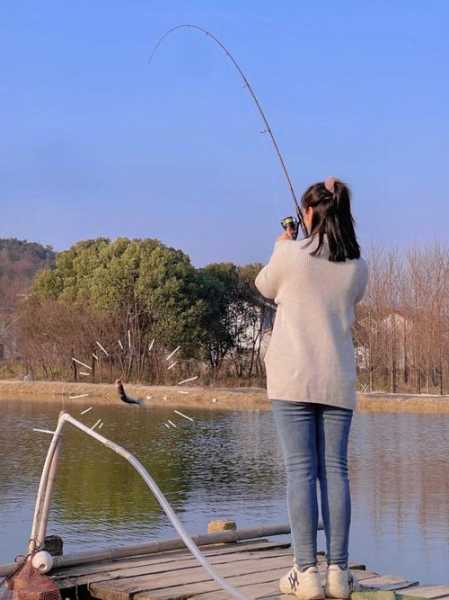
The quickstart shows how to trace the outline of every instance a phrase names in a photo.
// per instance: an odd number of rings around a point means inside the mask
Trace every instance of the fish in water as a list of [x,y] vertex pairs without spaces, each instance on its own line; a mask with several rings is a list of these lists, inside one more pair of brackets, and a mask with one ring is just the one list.
[[136,399],[129,396],[126,392],[122,383],[121,379],[117,379],[116,382],[117,391],[119,396],[120,400],[126,403],[131,404],[139,405],[139,406],[143,405],[143,400],[141,399]]

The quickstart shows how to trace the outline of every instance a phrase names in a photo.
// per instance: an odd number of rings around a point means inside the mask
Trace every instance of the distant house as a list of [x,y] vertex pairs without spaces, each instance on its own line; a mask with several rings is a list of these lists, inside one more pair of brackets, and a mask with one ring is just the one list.
[[393,310],[389,311],[385,309],[380,316],[367,315],[359,321],[359,326],[364,332],[363,337],[363,342],[358,341],[355,345],[355,354],[358,368],[362,370],[369,368],[370,361],[369,350],[369,342],[370,336],[376,337],[381,333],[389,339],[389,343],[395,345],[395,353],[396,369],[403,370],[407,368],[407,341],[413,328],[413,321],[409,312],[407,309]]
[[367,370],[369,367],[369,348],[365,346],[356,344],[354,350],[356,363],[359,370]]
[[[242,350],[252,351],[253,347],[258,352],[260,348],[260,355],[263,359],[270,340],[276,312],[276,307],[268,302],[264,302],[260,306],[256,307],[248,305],[248,307],[255,318],[249,319],[250,323],[246,320],[242,325],[243,327],[239,334],[238,345]],[[245,321],[244,316],[239,319]]]

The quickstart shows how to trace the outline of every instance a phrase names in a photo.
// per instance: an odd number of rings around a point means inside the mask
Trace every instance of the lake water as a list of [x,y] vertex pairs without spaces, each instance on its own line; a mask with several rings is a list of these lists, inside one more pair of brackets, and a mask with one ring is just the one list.
[[[152,474],[190,533],[204,533],[209,520],[223,517],[236,520],[239,527],[287,522],[283,467],[270,412],[231,412],[192,410],[186,411],[196,419],[193,424],[173,414],[172,410],[140,408],[117,405],[96,408],[85,416],[80,416],[80,406],[65,408],[91,426],[100,416],[105,423],[101,433],[123,445],[138,457]],[[350,450],[353,511],[350,558],[376,571],[419,579],[423,583],[449,583],[449,415],[359,413],[354,416]],[[50,518],[49,532],[63,536],[66,553],[89,549],[175,537],[174,531],[138,476],[125,461],[80,432],[67,425]],[[54,426],[60,406],[56,404],[1,401],[2,417],[0,428],[0,562],[8,562],[25,549],[29,533],[38,483],[49,437],[32,431],[33,427],[50,428]],[[177,429],[167,429],[162,425],[169,417],[178,424]],[[324,550],[324,537],[320,532],[320,548]]]

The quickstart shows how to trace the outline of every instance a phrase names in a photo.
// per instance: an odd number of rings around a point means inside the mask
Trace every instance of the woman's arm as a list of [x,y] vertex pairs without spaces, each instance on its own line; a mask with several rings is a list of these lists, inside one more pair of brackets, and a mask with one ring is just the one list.
[[272,255],[268,263],[258,274],[255,280],[255,284],[260,293],[265,297],[269,299],[274,299],[278,293],[285,266],[285,253],[283,249],[287,245],[283,243],[283,239],[277,238]]

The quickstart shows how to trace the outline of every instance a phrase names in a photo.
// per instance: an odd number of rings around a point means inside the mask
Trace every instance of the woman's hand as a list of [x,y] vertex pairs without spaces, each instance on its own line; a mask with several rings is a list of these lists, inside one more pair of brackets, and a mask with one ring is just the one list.
[[277,240],[280,241],[289,240],[293,240],[294,238],[294,231],[293,229],[289,227],[288,229],[284,230],[284,232],[278,236]]

